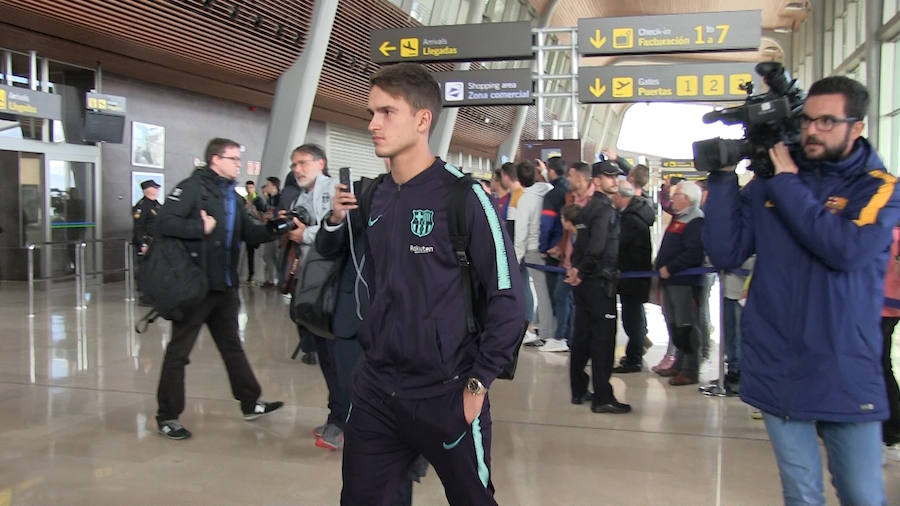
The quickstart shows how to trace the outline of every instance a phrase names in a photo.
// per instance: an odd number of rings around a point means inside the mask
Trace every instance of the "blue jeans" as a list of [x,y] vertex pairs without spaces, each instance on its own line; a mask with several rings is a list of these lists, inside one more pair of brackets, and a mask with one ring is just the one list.
[[881,465],[882,461],[881,422],[847,423],[786,420],[763,412],[766,426],[775,454],[782,482],[785,505],[825,505],[821,460],[817,434],[817,425],[825,445],[828,459],[828,467],[841,505],[886,505],[886,500]]
[[741,340],[740,323],[742,307],[737,300],[725,298],[723,310],[724,322],[724,345],[726,357],[727,371],[730,373],[739,373],[740,369],[739,365]]
[[527,322],[532,323],[534,322],[534,296],[531,287],[530,277],[528,272],[528,268],[520,265],[520,272],[523,283],[523,298],[525,313],[525,318]]
[[565,339],[571,347],[572,341],[572,337],[571,332],[573,325],[572,319],[574,311],[574,300],[573,287],[560,279],[551,297],[553,301],[554,309],[557,324],[555,336],[556,339]]

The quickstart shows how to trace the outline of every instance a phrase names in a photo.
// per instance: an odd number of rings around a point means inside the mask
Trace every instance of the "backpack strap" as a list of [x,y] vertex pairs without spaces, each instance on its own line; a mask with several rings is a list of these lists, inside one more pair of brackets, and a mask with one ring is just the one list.
[[465,175],[458,178],[451,190],[448,215],[449,221],[449,233],[452,246],[459,266],[462,271],[462,278],[466,316],[467,330],[470,334],[478,333],[479,327],[473,308],[474,292],[473,275],[468,252],[470,237],[467,226],[466,213],[466,200],[473,184],[478,184],[470,177]]
[[383,173],[374,179],[362,178],[360,181],[360,189],[358,197],[359,210],[363,229],[367,228],[367,224],[375,191],[387,175],[387,173]]

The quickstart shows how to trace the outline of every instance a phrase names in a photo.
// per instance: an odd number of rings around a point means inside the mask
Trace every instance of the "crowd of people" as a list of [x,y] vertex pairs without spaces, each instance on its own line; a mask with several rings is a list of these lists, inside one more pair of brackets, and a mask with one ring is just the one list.
[[[450,504],[494,504],[490,467],[491,422],[489,388],[514,363],[520,346],[548,353],[568,353],[571,402],[601,414],[627,414],[634,408],[616,397],[610,375],[644,372],[644,353],[650,345],[644,303],[659,301],[668,331],[666,355],[652,370],[674,387],[699,384],[701,364],[710,352],[709,296],[716,270],[724,273],[723,338],[727,366],[725,387],[760,412],[772,441],[787,504],[824,503],[818,437],[825,441],[830,471],[843,504],[884,504],[880,466],[883,446],[900,443],[900,398],[890,364],[891,335],[900,315],[900,301],[882,310],[883,295],[900,300],[900,200],[895,181],[861,133],[868,100],[864,86],[844,77],[825,78],[812,86],[801,117],[801,141],[795,150],[778,143],[770,150],[775,176],[754,178],[741,189],[732,166],[711,173],[706,181],[668,181],[651,200],[649,167],[631,163],[608,148],[594,164],[557,157],[506,163],[482,185],[430,152],[428,139],[441,110],[440,90],[431,75],[420,65],[399,63],[372,75],[368,99],[373,145],[390,170],[375,180],[364,178],[347,187],[329,174],[326,151],[312,143],[295,148],[283,189],[278,178],[269,177],[258,195],[252,180],[245,183],[246,200],[234,192],[240,151],[237,142],[214,138],[207,148],[205,166],[177,185],[157,214],[156,233],[185,240],[201,255],[210,283],[209,296],[182,321],[174,323],[160,379],[158,423],[161,435],[178,440],[192,435],[177,419],[184,408],[184,368],[201,326],[207,324],[226,364],[233,392],[247,421],[275,412],[283,403],[265,401],[237,337],[239,243],[246,243],[249,281],[254,281],[253,252],[262,244],[266,287],[280,286],[291,295],[291,278],[311,253],[334,260],[339,275],[330,333],[319,336],[299,319],[297,327],[304,363],[319,364],[328,389],[328,419],[312,430],[318,447],[344,451],[342,504],[410,504],[413,483],[430,463],[442,481]],[[619,314],[628,342],[618,365],[614,359]],[[655,255],[651,232],[660,209],[667,223]],[[136,229],[135,242],[142,250],[153,235]],[[272,222],[290,222],[281,235]]]

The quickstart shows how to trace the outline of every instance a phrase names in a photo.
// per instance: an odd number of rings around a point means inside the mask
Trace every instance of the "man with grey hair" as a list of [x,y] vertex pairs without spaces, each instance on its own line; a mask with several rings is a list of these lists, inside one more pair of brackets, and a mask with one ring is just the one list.
[[663,289],[663,309],[670,337],[670,344],[677,348],[677,358],[670,368],[658,369],[656,373],[669,378],[669,384],[678,386],[698,383],[701,347],[701,330],[698,325],[703,285],[703,275],[678,275],[684,270],[701,266],[704,260],[704,252],[701,237],[701,233],[704,216],[699,207],[702,192],[697,184],[689,181],[682,181],[676,186],[671,198],[673,218],[665,233],[654,264],[659,272]]
[[[654,210],[646,199],[635,195],[636,190],[629,181],[620,179],[618,186],[618,193],[612,197],[613,205],[620,211],[620,226],[618,268],[621,272],[634,271],[649,271],[652,267],[652,251],[650,228],[655,220]],[[616,373],[627,373],[640,372],[642,368],[642,347],[647,331],[646,317],[643,305],[649,299],[650,278],[619,279],[618,290],[621,307],[622,324],[628,339],[625,356],[620,360],[620,364],[612,370]]]

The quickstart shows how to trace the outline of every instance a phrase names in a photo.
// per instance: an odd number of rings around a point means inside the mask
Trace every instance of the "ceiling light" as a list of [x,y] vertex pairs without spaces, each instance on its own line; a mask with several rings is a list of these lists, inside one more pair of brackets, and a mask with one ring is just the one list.
[[789,27],[777,27],[773,29],[773,32],[781,34],[788,34],[793,32],[793,30]]
[[805,3],[797,2],[790,2],[785,5],[784,9],[790,11],[797,11],[806,10],[806,6]]
[[762,52],[772,54],[780,53],[781,51],[778,47],[772,46],[768,46],[764,48],[763,47]]

